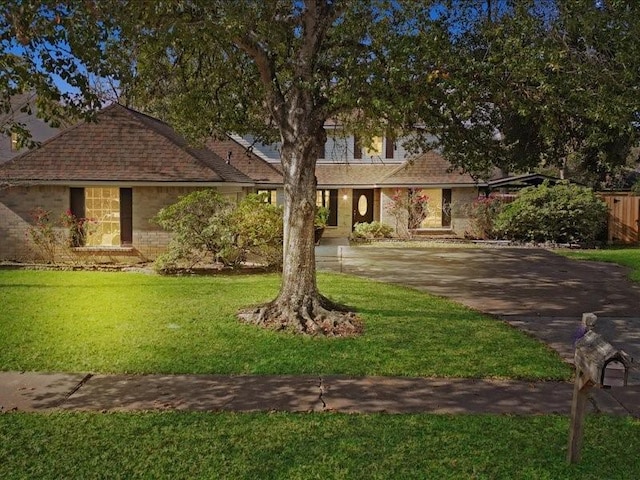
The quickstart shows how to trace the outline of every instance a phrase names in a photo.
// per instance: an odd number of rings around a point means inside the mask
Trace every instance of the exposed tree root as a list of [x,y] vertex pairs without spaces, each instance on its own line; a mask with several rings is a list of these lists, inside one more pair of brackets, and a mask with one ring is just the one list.
[[306,296],[299,302],[293,302],[277,299],[265,305],[253,309],[240,311],[238,316],[241,321],[277,331],[287,331],[299,334],[314,336],[341,337],[359,336],[363,331],[363,324],[361,320],[355,313],[351,312],[344,306],[331,301],[325,297],[319,296]]

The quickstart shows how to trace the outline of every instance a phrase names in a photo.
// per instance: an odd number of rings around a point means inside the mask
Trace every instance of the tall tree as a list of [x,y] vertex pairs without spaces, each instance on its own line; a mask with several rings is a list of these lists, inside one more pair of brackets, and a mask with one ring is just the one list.
[[443,70],[440,76],[425,79],[436,84],[432,101],[423,103],[418,117],[441,116],[442,122],[429,122],[437,142],[451,162],[484,176],[497,167],[506,171],[519,172],[552,167],[589,182],[603,179],[625,162],[632,147],[638,143],[638,115],[640,100],[636,92],[640,74],[640,47],[637,41],[640,30],[640,13],[638,2],[619,1],[595,2],[591,0],[553,1],[508,1],[453,0],[440,12],[451,33],[450,48],[440,60]]
[[[25,7],[25,2],[14,0],[4,17],[12,21],[8,30],[30,53],[68,45],[71,65],[79,59],[87,72],[116,77],[128,102],[153,110],[194,140],[229,131],[279,141],[284,180],[284,263],[280,293],[276,299],[256,310],[242,315],[245,320],[277,329],[289,329],[310,334],[343,335],[358,333],[362,327],[357,317],[321,295],[316,284],[314,247],[315,165],[326,139],[324,123],[331,118],[370,137],[401,124],[405,116],[395,105],[400,85],[406,85],[406,64],[415,61],[413,37],[420,22],[422,36],[430,30],[429,2],[389,0],[251,0],[225,1],[203,0],[142,2],[135,0],[44,2],[35,8]],[[429,42],[421,42],[419,55],[428,55]],[[83,92],[87,86],[76,81],[79,71],[69,76]],[[84,44],[74,42],[79,30],[86,38]],[[435,30],[432,36],[438,42],[446,39]],[[45,68],[56,73],[58,65],[46,64]]]

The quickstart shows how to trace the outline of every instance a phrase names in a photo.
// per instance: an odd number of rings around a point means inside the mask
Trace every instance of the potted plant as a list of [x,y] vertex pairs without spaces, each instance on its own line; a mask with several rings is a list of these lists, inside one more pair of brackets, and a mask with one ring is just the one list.
[[315,243],[318,244],[321,238],[325,228],[327,226],[329,217],[329,208],[322,206],[317,206],[316,211],[314,223],[315,229]]

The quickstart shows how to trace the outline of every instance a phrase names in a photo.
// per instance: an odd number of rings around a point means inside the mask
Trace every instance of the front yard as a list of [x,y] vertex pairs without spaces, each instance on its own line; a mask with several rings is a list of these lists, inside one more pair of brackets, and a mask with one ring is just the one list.
[[305,338],[263,330],[237,322],[235,314],[240,307],[267,301],[276,295],[279,284],[278,275],[249,275],[194,277],[165,277],[135,273],[24,271],[0,271],[0,370],[111,373],[320,374],[426,376],[449,377],[497,377],[527,379],[568,379],[572,371],[550,349],[503,323],[446,300],[412,290],[340,275],[319,275],[320,289],[336,301],[355,307],[365,321],[365,333],[362,337],[347,339]]
[[[355,306],[365,321],[365,335],[350,339],[312,339],[265,331],[239,323],[233,314],[241,307],[271,299],[279,289],[277,275],[189,277],[163,277],[134,273],[4,271],[0,271],[0,369],[87,372],[263,374],[335,374],[568,379],[572,371],[551,350],[501,322],[445,300],[408,289],[340,275],[319,275],[321,290],[335,300]],[[341,414],[142,412],[138,413],[0,413],[0,479],[89,479],[93,478],[160,479],[278,479],[503,478],[558,479],[640,478],[637,453],[640,449],[640,421],[596,415],[587,417],[582,464],[570,466],[565,463],[569,418],[559,416],[431,415],[347,415]]]

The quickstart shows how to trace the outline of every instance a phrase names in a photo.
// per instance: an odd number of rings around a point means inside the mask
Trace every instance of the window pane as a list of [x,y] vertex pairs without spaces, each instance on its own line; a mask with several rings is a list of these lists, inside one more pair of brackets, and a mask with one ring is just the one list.
[[275,205],[277,205],[277,190],[257,190],[258,195],[264,195],[265,203],[269,203]]
[[382,137],[374,137],[371,141],[371,147],[367,148],[366,152],[368,156],[374,156],[379,155],[382,153],[383,139]]
[[120,201],[119,188],[108,188],[97,187],[93,188],[85,188],[85,216],[90,220],[86,242],[86,246],[120,246]]

